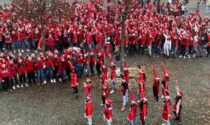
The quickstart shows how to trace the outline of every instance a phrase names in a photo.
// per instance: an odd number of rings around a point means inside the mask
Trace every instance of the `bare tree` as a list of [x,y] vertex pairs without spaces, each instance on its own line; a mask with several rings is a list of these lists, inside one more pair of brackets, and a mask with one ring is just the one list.
[[51,19],[52,20],[58,23],[64,20],[70,20],[71,15],[75,14],[74,13],[74,9],[72,5],[68,2],[65,0],[13,0],[13,4],[14,2],[17,6],[17,16],[23,18],[21,19],[26,19],[38,25],[41,25],[41,29],[43,41],[42,40],[43,46],[43,51],[45,48],[45,44],[44,40],[45,32],[45,27],[48,23]]
[[132,10],[137,7],[138,7],[140,3],[139,4],[139,0],[113,0],[114,4],[114,6],[116,6],[118,8],[120,21],[121,25],[121,42],[122,40],[121,47],[120,57],[121,61],[121,72],[123,68],[123,62],[125,54],[125,49],[124,51],[125,46],[126,30],[126,21],[129,17],[129,14],[132,13]]

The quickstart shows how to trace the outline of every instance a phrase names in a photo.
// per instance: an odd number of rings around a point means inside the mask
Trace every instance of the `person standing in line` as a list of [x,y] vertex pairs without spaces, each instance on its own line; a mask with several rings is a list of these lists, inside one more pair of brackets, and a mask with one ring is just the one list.
[[131,89],[130,92],[130,97],[131,99],[130,110],[128,114],[128,120],[130,124],[131,125],[136,125],[136,120],[135,122],[136,117],[137,107],[137,101],[135,97],[134,93]]
[[106,99],[105,105],[103,107],[103,120],[104,118],[105,125],[112,125],[112,120],[113,116],[112,111],[112,100],[110,99]]
[[71,81],[70,79],[70,84],[74,91],[73,92],[73,93],[78,94],[78,77],[76,72],[75,69],[72,69],[72,73],[71,71],[70,76]]
[[175,90],[176,88],[176,94],[174,106],[173,112],[175,116],[175,121],[176,119],[179,123],[179,125],[181,125],[181,118],[182,104],[182,99],[184,95],[183,93],[179,88],[177,84],[178,81],[176,81],[176,85]]
[[111,90],[110,94],[113,94],[114,93],[116,88],[115,84],[116,74],[117,76],[116,71],[116,66],[114,62],[113,61],[112,59],[111,62],[111,68],[110,66],[111,72],[111,86],[112,90]]
[[171,113],[170,115],[171,112],[170,107],[171,109],[171,105],[170,98],[171,100],[170,96],[164,96],[164,105],[162,115],[162,117],[163,121],[167,124],[165,125],[170,125],[170,121]]
[[85,112],[84,116],[87,120],[87,124],[89,125],[93,125],[92,118],[93,108],[92,99],[90,98],[92,98],[90,94],[86,97],[85,106]]
[[145,125],[145,122],[147,114],[148,100],[144,95],[141,99],[140,104],[139,102],[140,114],[140,120],[142,123],[142,125]]

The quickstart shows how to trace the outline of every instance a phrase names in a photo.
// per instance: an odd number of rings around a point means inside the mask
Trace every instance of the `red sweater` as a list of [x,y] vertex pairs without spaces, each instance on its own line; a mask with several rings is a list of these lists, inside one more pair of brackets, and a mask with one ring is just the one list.
[[33,61],[27,61],[25,62],[26,70],[26,71],[30,73],[31,72],[35,71],[35,62]]

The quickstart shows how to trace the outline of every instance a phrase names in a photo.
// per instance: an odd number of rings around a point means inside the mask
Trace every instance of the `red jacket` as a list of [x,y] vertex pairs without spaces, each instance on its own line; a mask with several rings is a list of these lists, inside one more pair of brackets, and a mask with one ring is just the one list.
[[85,84],[87,85],[83,86],[85,94],[87,95],[85,96],[89,95],[92,88],[92,84]]
[[133,121],[135,119],[136,115],[137,109],[136,105],[135,105],[131,107],[129,112],[128,115],[128,119],[129,121]]
[[114,80],[116,77],[116,68],[111,68],[111,80]]
[[14,65],[10,66],[9,67],[10,76],[13,77],[17,75],[17,65],[13,64]]
[[56,46],[55,45],[55,40],[52,38],[48,38],[46,41],[47,46],[52,47]]
[[61,62],[59,63],[58,74],[59,74],[65,71],[67,66],[66,62]]
[[26,71],[30,73],[30,72],[34,72],[36,68],[35,67],[35,62],[33,61],[26,61],[25,63]]
[[106,120],[111,120],[112,118],[112,106],[108,107],[105,105],[104,104],[103,113],[103,114]]
[[108,76],[108,72],[106,71],[107,70],[103,71],[101,75],[101,79],[104,81],[107,80]]
[[77,73],[73,72],[71,72],[70,75],[71,78],[70,83],[72,87],[74,87],[78,86],[78,80]]
[[26,68],[24,64],[22,64],[18,65],[18,69],[17,67],[18,73],[20,75],[24,75],[26,72]]
[[91,117],[92,116],[93,108],[92,101],[88,101],[90,102],[85,102],[85,116],[87,117]]
[[1,79],[8,78],[10,75],[9,69],[7,68],[5,69],[1,69],[0,72],[0,77]]
[[45,59],[45,64],[46,66],[51,68],[54,69],[54,64],[52,59],[47,59],[46,61]]
[[147,102],[145,103],[146,102],[141,102],[144,104],[140,104],[140,119],[141,121],[145,121],[145,120],[147,113]]
[[129,83],[129,71],[124,71],[124,74],[126,82]]
[[95,64],[96,62],[95,56],[90,56],[90,64]]
[[153,87],[157,87],[158,89],[158,95],[160,92],[160,86],[159,88],[160,84],[160,81],[154,80],[153,83]]
[[166,101],[164,104],[162,116],[162,118],[164,121],[168,121],[170,116],[170,104],[171,106],[170,101]]
[[36,61],[35,65],[36,67],[36,69],[43,69],[44,67],[44,63],[41,59],[41,61]]

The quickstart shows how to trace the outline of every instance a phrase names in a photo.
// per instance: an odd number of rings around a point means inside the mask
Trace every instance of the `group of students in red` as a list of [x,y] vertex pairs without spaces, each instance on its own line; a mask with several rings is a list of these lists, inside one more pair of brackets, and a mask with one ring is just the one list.
[[[121,87],[122,103],[122,107],[121,111],[124,111],[129,102],[129,94],[130,96],[130,108],[127,119],[128,119],[130,125],[136,125],[137,121],[136,119],[137,115],[137,107],[139,107],[140,120],[142,123],[142,125],[145,125],[147,115],[148,105],[148,99],[146,95],[146,72],[144,67],[138,66],[139,70],[138,88],[136,88],[138,92],[136,95],[134,91],[135,87],[131,87],[136,83],[131,82],[129,73],[129,69],[125,60],[123,63],[123,70],[119,78],[117,75],[115,62],[111,58],[110,60],[111,64],[109,69],[104,65],[102,65],[102,69],[100,77],[100,84],[102,95],[103,117],[106,125],[111,125],[113,118],[112,109],[112,105],[113,101],[110,99],[109,94],[113,94],[116,89],[115,82],[116,84],[116,79],[121,78]],[[166,125],[170,125],[171,109],[171,99],[169,90],[169,79],[172,74],[168,70],[167,72],[166,66],[162,63],[162,79],[158,74],[156,68],[151,68],[153,75],[153,83],[152,87],[154,98],[157,102],[159,101],[160,91],[162,90],[162,98],[164,103],[163,107],[162,118]],[[93,123],[92,119],[93,111],[92,95],[91,94],[92,84],[93,84],[90,77],[87,77],[85,82],[83,84],[86,99],[85,102],[85,118],[87,118],[87,124],[92,125]],[[177,80],[175,84],[176,93],[176,97],[174,103],[173,112],[175,116],[175,120],[178,120],[179,124],[181,124],[181,120],[182,102],[183,92],[179,89]]]
[[[149,56],[159,57],[161,55],[168,57],[172,56],[175,58],[179,55],[185,58],[195,56],[200,57],[204,55],[205,48],[207,48],[208,56],[210,52],[210,45],[209,41],[210,37],[209,17],[202,18],[198,12],[192,13],[188,16],[176,15],[170,12],[176,8],[177,2],[170,3],[165,6],[165,10],[163,13],[159,13],[153,9],[154,5],[152,1],[144,6],[138,5],[137,1],[133,1],[130,6],[133,7],[128,14],[128,18],[125,23],[125,53],[132,55],[135,53],[144,55],[147,52]],[[122,8],[124,8],[124,4],[122,1],[117,4],[109,4],[107,9],[103,7],[104,1],[96,0],[94,1],[90,1],[86,3],[78,2],[74,3],[75,9],[75,14],[71,16],[71,20],[62,19],[62,22],[51,17],[44,27],[45,35],[46,49],[51,50],[55,49],[62,51],[70,46],[75,46],[80,47],[88,51],[93,48],[101,49],[104,48],[107,56],[112,49],[117,54],[119,54],[121,44],[122,23],[120,15]],[[42,47],[40,38],[41,36],[42,26],[38,24],[33,23],[33,21],[27,20],[20,17],[14,18],[20,8],[14,4],[12,4],[0,10],[0,51],[2,52],[6,50],[15,52],[20,51],[32,51]]]

